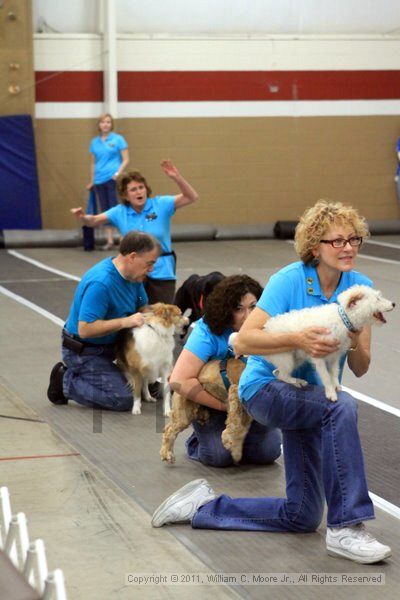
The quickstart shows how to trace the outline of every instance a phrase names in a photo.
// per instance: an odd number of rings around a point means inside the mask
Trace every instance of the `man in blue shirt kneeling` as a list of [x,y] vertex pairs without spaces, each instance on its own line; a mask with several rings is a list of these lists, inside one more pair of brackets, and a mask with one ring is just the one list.
[[151,235],[135,231],[126,234],[121,243],[119,255],[114,258],[106,258],[86,272],[76,290],[68,318],[62,333],[62,352],[63,362],[58,362],[52,369],[47,395],[51,402],[58,405],[67,404],[69,399],[88,407],[122,411],[131,409],[133,400],[131,391],[123,374],[114,363],[115,355],[114,346],[118,332],[122,329],[142,326],[144,320],[143,316],[138,310],[149,302],[142,282],[152,270],[161,250],[159,242]]

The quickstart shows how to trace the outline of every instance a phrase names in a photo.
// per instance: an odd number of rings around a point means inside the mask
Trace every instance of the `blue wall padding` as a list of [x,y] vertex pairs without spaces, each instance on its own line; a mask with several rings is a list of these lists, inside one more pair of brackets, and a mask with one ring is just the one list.
[[42,229],[39,190],[32,120],[30,115],[15,115],[17,116],[0,117],[0,230],[9,229]]

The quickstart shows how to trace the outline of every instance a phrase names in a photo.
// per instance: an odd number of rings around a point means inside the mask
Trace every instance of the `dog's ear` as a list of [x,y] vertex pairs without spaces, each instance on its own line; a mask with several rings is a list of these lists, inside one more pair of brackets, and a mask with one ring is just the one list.
[[157,303],[155,313],[160,319],[164,320],[164,322],[168,323],[174,315],[175,308],[176,307],[169,304],[161,303]]
[[144,314],[151,314],[154,312],[153,307],[153,305],[145,305],[141,307],[140,307],[138,311]]
[[182,311],[181,310],[178,306],[175,305],[171,305],[171,309],[174,316],[180,317],[182,315]]
[[357,304],[364,296],[362,292],[356,291],[358,292],[354,292],[349,298],[346,306],[348,308],[352,308],[357,305]]
[[150,305],[152,312],[156,314],[159,314],[159,311],[163,309],[164,304],[159,302],[157,303],[153,303],[155,304]]

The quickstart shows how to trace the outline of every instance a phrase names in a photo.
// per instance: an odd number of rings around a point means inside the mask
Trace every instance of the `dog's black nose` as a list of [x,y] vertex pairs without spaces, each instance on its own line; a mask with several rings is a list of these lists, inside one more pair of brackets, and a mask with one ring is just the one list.
[[392,303],[393,309],[396,305],[393,301]]

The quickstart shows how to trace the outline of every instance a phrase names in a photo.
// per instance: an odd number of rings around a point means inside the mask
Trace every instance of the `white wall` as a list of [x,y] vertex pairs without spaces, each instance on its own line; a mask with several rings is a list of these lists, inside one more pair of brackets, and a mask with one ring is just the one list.
[[[290,39],[282,37],[261,37],[250,39],[239,37],[233,39],[217,37],[160,37],[119,35],[117,53],[118,71],[199,70],[278,70],[375,70],[400,69],[400,40],[389,39],[382,36],[345,38],[329,37],[304,37],[300,39]],[[34,63],[36,71],[57,70],[102,70],[102,53],[100,36],[94,35],[67,35],[35,34],[34,39]]]
[[[303,34],[360,33],[382,33],[392,35],[400,35],[400,0],[136,0],[115,0],[118,31],[124,33],[204,33],[274,33]],[[51,27],[62,33],[95,33],[99,31],[99,7],[102,0],[33,0],[34,26],[36,32],[41,18]]]

